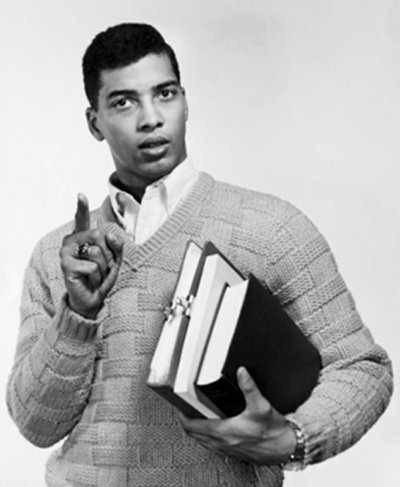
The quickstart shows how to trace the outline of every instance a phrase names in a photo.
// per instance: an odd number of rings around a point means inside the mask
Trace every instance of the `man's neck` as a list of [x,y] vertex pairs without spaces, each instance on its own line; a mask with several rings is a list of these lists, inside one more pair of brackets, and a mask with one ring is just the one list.
[[146,191],[146,188],[157,182],[166,178],[177,169],[177,167],[187,160],[187,156],[185,159],[176,165],[170,172],[153,179],[149,177],[147,180],[143,178],[134,180],[127,175],[121,174],[118,175],[118,171],[114,172],[111,177],[112,184],[122,191],[127,193],[134,197],[136,201],[140,204]]
[[148,184],[138,186],[130,185],[126,185],[121,181],[116,172],[112,174],[111,179],[112,184],[122,191],[123,191],[133,196],[138,203],[141,203],[144,194],[147,186],[151,184],[156,181],[149,181]]

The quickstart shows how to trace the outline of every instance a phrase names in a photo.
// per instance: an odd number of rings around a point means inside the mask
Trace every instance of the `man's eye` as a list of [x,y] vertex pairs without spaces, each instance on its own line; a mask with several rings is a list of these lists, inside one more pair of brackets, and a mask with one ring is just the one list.
[[163,100],[168,100],[172,98],[173,98],[176,93],[177,92],[171,89],[162,89],[164,90],[160,91],[159,95],[162,101]]
[[133,102],[134,101],[127,98],[123,98],[116,100],[112,105],[113,107],[118,108],[126,108],[130,106],[132,106]]

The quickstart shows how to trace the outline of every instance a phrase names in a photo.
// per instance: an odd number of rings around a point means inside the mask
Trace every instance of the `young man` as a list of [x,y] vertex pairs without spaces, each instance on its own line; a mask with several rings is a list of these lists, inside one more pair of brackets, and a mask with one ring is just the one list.
[[[89,214],[87,198],[80,194],[74,222],[59,228],[42,239],[36,247],[25,277],[20,333],[15,360],[8,387],[8,403],[11,414],[24,436],[34,444],[45,447],[67,438],[47,462],[46,481],[50,487],[81,486],[280,486],[283,480],[282,468],[301,467],[326,459],[350,447],[373,425],[389,403],[392,387],[390,360],[362,323],[325,240],[307,218],[293,206],[277,198],[215,181],[210,175],[196,172],[186,153],[185,134],[188,106],[174,53],[155,29],[143,24],[120,24],[98,35],[86,51],[83,62],[85,89],[91,106],[86,113],[90,131],[98,141],[107,140],[116,169],[110,178],[110,194],[100,208]],[[219,420],[188,420],[145,385],[149,365],[163,322],[162,307],[170,302],[185,247],[190,238],[201,244],[211,239],[235,264],[244,275],[253,273],[273,291],[289,314],[320,351],[324,366],[311,397],[291,415],[283,416],[271,407],[244,368],[238,371],[238,380],[246,401],[246,410],[234,418]]]

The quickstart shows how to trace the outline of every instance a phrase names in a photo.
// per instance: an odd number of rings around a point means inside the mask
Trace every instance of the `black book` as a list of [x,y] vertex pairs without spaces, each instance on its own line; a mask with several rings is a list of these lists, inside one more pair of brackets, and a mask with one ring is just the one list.
[[244,366],[253,378],[261,392],[277,410],[283,414],[292,412],[308,398],[317,382],[321,365],[321,360],[319,352],[282,308],[277,298],[251,274],[249,279],[240,284],[226,289],[222,302],[206,347],[195,385],[200,399],[213,403],[227,417],[233,416],[241,412],[245,406],[244,398],[237,384],[236,373],[239,366]]
[[147,385],[174,405],[188,417],[216,418],[238,414],[244,407],[244,398],[237,384],[236,375],[238,367],[245,366],[256,382],[262,393],[278,411],[284,414],[293,411],[307,399],[316,384],[321,366],[321,359],[318,351],[285,312],[276,297],[253,276],[245,279],[229,261],[211,242],[207,242],[203,250],[193,242],[189,242],[182,264],[172,302],[166,313],[166,319],[151,362]]

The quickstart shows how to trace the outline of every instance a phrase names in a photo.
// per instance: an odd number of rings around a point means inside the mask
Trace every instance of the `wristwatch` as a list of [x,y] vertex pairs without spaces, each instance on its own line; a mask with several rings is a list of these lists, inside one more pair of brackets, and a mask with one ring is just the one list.
[[303,431],[298,425],[291,421],[289,421],[290,426],[292,427],[295,433],[296,437],[296,444],[294,452],[292,453],[287,461],[280,466],[287,471],[299,471],[305,469],[305,457],[306,451],[305,436]]

